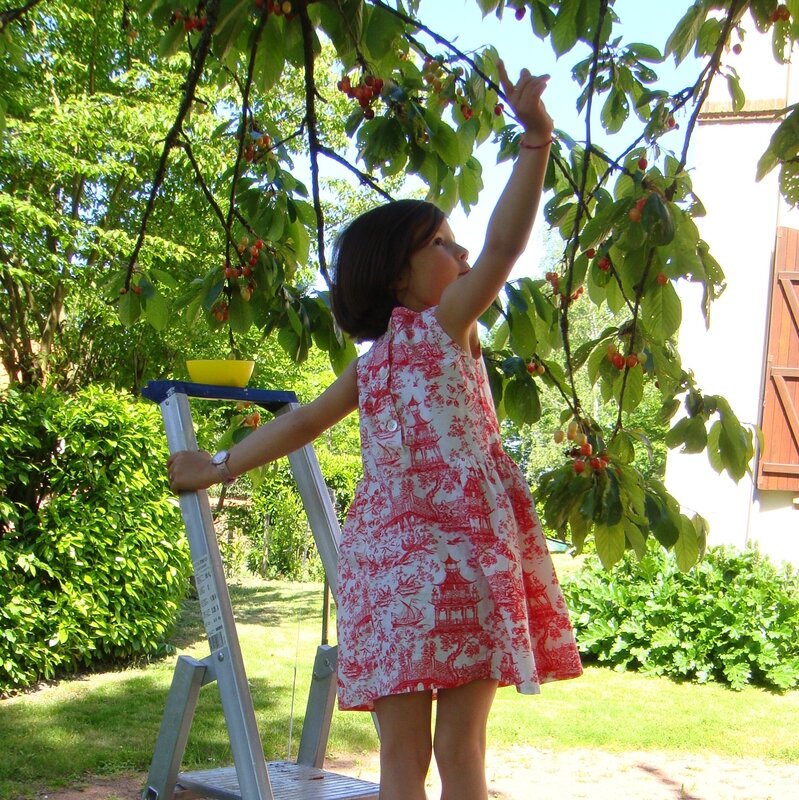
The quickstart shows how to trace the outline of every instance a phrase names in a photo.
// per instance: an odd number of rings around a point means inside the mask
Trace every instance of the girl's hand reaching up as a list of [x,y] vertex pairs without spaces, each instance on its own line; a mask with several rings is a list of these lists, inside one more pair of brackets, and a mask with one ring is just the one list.
[[507,99],[516,117],[525,129],[524,143],[529,147],[543,146],[551,141],[554,124],[552,119],[549,115],[541,98],[549,79],[549,75],[533,76],[526,68],[521,71],[519,79],[515,84],[510,80],[503,61],[497,61],[500,83]]

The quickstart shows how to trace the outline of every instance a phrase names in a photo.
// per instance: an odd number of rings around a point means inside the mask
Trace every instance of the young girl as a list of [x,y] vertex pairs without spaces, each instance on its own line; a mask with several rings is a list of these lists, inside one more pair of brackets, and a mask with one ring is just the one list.
[[[168,463],[171,488],[176,491],[197,490],[273,460],[307,444],[358,407],[364,472],[341,536],[337,606],[339,653],[339,707],[376,711],[380,733],[380,800],[418,800],[425,798],[424,781],[434,752],[445,800],[486,800],[485,760],[487,719],[497,686],[514,685],[520,693],[537,693],[541,682],[575,677],[582,672],[568,617],[528,487],[516,465],[504,451],[481,357],[475,321],[496,297],[527,242],[540,199],[553,125],[540,98],[548,80],[523,71],[515,86],[500,63],[500,79],[509,102],[525,130],[518,159],[491,218],[483,251],[471,269],[442,212],[425,201],[399,201],[379,207],[354,220],[339,237],[334,260],[333,310],[339,325],[353,337],[375,343],[314,401],[259,428],[220,459],[201,451],[175,453]],[[431,732],[433,698],[438,698],[435,726]]]

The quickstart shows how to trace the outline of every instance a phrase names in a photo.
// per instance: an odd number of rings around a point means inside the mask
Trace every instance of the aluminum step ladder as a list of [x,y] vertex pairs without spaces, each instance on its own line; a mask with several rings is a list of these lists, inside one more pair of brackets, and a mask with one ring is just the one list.
[[[180,493],[179,500],[188,539],[202,617],[211,652],[201,660],[179,655],[142,800],[170,800],[175,796],[220,798],[224,800],[378,800],[378,785],[327,771],[323,767],[334,703],[337,648],[322,643],[317,651],[296,762],[265,762],[207,494],[203,491]],[[294,392],[216,386],[178,381],[150,381],[141,394],[160,405],[170,453],[198,448],[188,398],[250,402],[279,416],[299,406]],[[289,455],[290,464],[334,598],[337,590],[338,521],[311,444]],[[218,687],[234,763],[233,767],[191,772],[179,772],[201,687],[215,680]]]

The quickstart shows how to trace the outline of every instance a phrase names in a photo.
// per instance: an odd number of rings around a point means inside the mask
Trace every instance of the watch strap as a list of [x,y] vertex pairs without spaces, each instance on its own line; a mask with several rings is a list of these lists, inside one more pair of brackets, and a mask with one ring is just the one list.
[[222,476],[225,483],[231,483],[235,480],[235,476],[230,469],[227,462],[229,457],[229,452],[223,450],[214,455],[211,460],[214,465]]

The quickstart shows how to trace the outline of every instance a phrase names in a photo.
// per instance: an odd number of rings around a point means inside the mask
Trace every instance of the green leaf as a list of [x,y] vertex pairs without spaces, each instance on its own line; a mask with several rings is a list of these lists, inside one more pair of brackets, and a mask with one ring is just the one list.
[[140,317],[141,313],[141,306],[139,298],[134,292],[129,291],[120,297],[118,304],[118,313],[120,320],[124,326],[129,327],[133,325]]
[[624,393],[622,399],[622,411],[630,413],[637,409],[643,399],[644,383],[644,373],[642,367],[638,366],[626,370],[626,378],[624,382]]
[[746,99],[738,78],[732,74],[728,74],[727,81],[728,90],[733,103],[733,110],[737,112],[741,110],[744,107]]
[[609,569],[621,559],[626,548],[625,526],[622,522],[612,526],[597,524],[594,531],[597,553],[605,569]]
[[675,448],[683,444],[682,452],[689,453],[697,453],[702,451],[707,447],[708,438],[704,420],[700,415],[695,417],[682,417],[667,433],[664,440],[668,448]]
[[536,350],[537,341],[535,331],[527,313],[511,307],[508,320],[510,331],[510,346],[513,351],[526,361],[529,361],[533,356]]
[[404,29],[402,19],[375,5],[370,10],[363,39],[372,61],[382,58],[386,53],[396,51],[395,42],[401,35]]
[[160,293],[154,293],[143,302],[143,307],[144,317],[155,330],[161,331],[166,328],[169,316],[168,307],[166,300]]
[[629,115],[629,103],[625,94],[614,86],[609,92],[601,111],[600,119],[605,130],[610,134],[618,132],[623,126]]
[[641,312],[643,321],[650,336],[658,342],[663,343],[677,333],[680,326],[682,309],[680,300],[672,283],[668,281],[664,286],[657,285],[644,295],[641,302]]
[[254,80],[262,91],[268,91],[275,85],[282,75],[286,59],[284,40],[278,29],[277,19],[271,14],[264,32],[265,42],[258,48],[254,68]]
[[179,49],[185,38],[185,30],[183,25],[176,22],[168,27],[164,33],[159,43],[158,52],[161,57],[168,58],[174,55]]
[[697,536],[697,531],[689,518],[684,515],[680,515],[679,526],[679,534],[677,540],[674,545],[674,550],[677,564],[679,569],[683,572],[687,572],[697,561],[699,557],[699,546]]
[[427,120],[430,127],[430,145],[449,168],[454,169],[462,163],[461,149],[458,136],[452,128],[440,119],[430,119],[431,115],[427,114]]
[[527,379],[518,379],[514,378],[506,385],[503,398],[504,406],[510,420],[518,425],[531,424],[537,421],[541,415],[541,409],[537,386],[534,381]]
[[580,0],[562,0],[558,12],[551,30],[551,44],[556,55],[560,56],[572,49],[578,41],[577,17],[580,6]]
[[635,553],[638,559],[641,560],[647,552],[647,544],[646,537],[639,527],[629,519],[625,518],[623,522],[625,535],[628,543]]
[[657,192],[652,192],[648,197],[642,211],[641,225],[646,232],[650,243],[657,246],[667,245],[673,240],[675,232],[675,224],[669,206]]
[[633,54],[639,61],[644,61],[652,63],[659,63],[663,61],[664,57],[661,53],[658,48],[650,44],[635,42],[627,45],[627,50]]
[[705,19],[707,11],[704,5],[700,3],[694,3],[678,23],[674,30],[667,40],[664,50],[666,54],[674,54],[675,64],[680,64],[693,48]]

